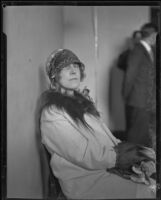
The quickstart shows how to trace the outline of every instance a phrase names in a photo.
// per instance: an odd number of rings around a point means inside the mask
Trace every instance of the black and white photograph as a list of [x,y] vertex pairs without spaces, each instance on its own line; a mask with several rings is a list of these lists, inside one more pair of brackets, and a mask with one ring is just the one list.
[[156,0],[153,4],[144,3],[106,2],[102,1],[96,2],[66,1],[41,2],[2,1],[1,6],[2,13],[1,52],[1,144],[1,174],[2,192],[1,199],[15,200],[30,199],[44,200],[107,199],[161,199],[160,183],[161,179],[161,172],[160,101],[160,74],[160,45],[161,3]]

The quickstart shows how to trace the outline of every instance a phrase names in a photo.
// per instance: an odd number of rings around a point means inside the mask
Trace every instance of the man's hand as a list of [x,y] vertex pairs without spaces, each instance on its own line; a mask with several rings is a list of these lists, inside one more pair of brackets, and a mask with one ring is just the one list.
[[155,152],[149,148],[143,147],[145,146],[130,143],[126,142],[122,142],[115,146],[116,155],[117,153],[116,166],[114,167],[121,169],[127,170],[133,166],[137,164],[141,164],[142,161],[151,161],[155,162]]

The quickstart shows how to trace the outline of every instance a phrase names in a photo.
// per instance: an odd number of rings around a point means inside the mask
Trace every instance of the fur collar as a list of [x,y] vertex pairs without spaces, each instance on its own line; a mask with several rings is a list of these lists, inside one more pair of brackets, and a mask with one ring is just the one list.
[[42,110],[46,107],[48,107],[52,105],[56,106],[57,108],[61,110],[65,110],[73,120],[77,123],[81,122],[83,125],[88,126],[86,122],[85,123],[84,115],[85,113],[98,117],[100,116],[93,103],[93,102],[87,99],[81,94],[77,92],[74,92],[74,96],[68,96],[55,91],[56,90],[49,89],[51,90],[48,90],[43,93],[42,94],[40,98],[39,108],[40,114],[41,115]]

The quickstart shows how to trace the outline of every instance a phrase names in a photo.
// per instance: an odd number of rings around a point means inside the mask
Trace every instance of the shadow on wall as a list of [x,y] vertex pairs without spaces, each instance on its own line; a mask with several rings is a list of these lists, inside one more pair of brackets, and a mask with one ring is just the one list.
[[[109,86],[109,91],[108,98],[109,106],[108,104],[110,116],[112,125],[113,125],[114,134],[118,136],[121,139],[125,140],[127,136],[126,129],[126,124],[125,107],[124,98],[123,100],[122,92],[123,82],[125,74],[126,66],[125,53],[131,46],[131,38],[129,37],[125,38],[125,39],[120,47],[118,47],[119,51],[119,53],[118,55],[113,62],[110,67],[109,78],[110,79]],[[122,53],[124,53],[124,56],[122,56]],[[121,54],[121,58],[120,60],[120,56]]]
[[109,87],[108,101],[106,102],[109,102],[108,108],[109,106],[109,112],[113,129],[113,134],[117,137],[122,140],[126,140],[126,129],[125,112],[124,103],[122,95],[122,86],[123,82],[124,72],[117,68],[117,57],[113,62],[110,68],[109,77],[110,78]]
[[[40,107],[41,104],[40,95],[37,100],[35,111],[35,133],[37,145],[38,152],[40,157],[41,175],[42,180],[42,184],[43,198],[44,196],[45,198],[49,191],[48,182],[49,173],[50,173],[49,169],[48,162],[46,159],[46,157],[42,148],[41,138],[40,125],[40,116],[41,112]],[[39,93],[41,96],[41,93],[47,89],[48,84],[43,65],[40,65],[39,68],[39,87],[40,85]],[[46,162],[44,161],[46,160]]]
[[44,65],[40,65],[39,68],[39,82],[40,90],[39,88],[40,92],[41,93],[46,90],[48,86],[48,82],[46,73]]

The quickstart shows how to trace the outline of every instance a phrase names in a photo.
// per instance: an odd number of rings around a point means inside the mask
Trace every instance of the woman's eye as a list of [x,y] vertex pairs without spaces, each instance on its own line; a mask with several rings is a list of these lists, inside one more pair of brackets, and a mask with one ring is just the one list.
[[72,64],[64,68],[67,70],[71,70],[69,69],[75,68],[76,69],[80,67],[76,64]]
[[70,66],[67,66],[66,69],[69,70],[70,68]]
[[77,68],[79,67],[78,64],[74,64],[74,67]]
[[67,66],[66,65],[65,70],[70,70],[71,66],[69,66],[71,65]]

